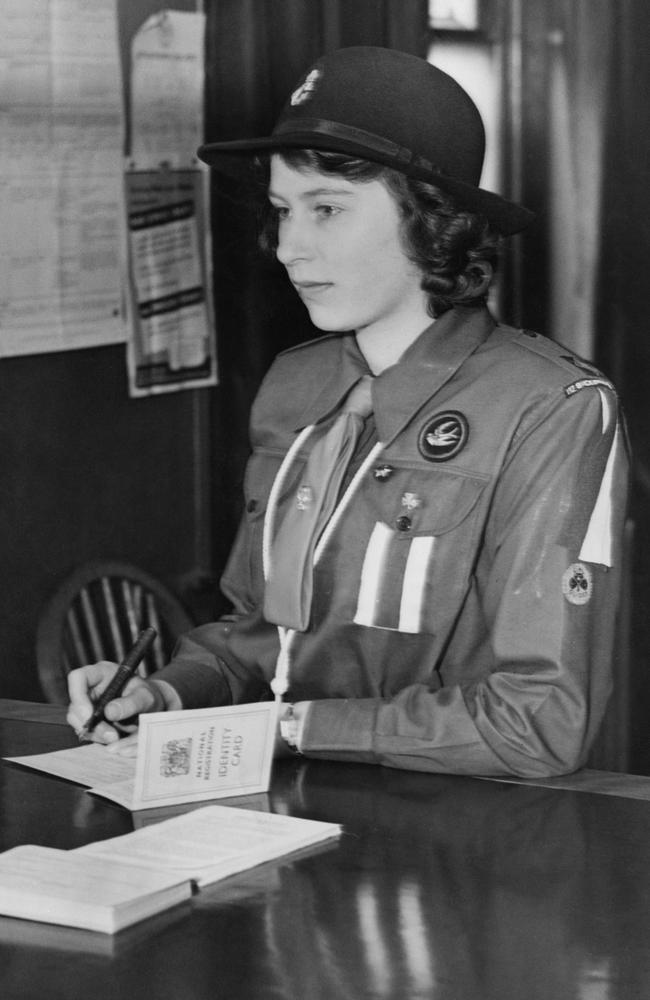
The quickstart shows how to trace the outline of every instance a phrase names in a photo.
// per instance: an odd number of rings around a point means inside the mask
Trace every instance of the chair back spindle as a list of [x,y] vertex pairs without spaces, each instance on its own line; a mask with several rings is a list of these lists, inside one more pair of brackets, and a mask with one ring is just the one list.
[[71,669],[100,660],[120,662],[143,628],[153,626],[157,632],[156,641],[138,669],[139,676],[146,677],[163,666],[169,659],[179,635],[191,628],[193,623],[178,599],[156,579],[133,565],[110,561],[89,564],[74,572],[59,588],[46,607],[39,622],[37,638],[37,666],[42,689],[48,701],[61,704],[67,704],[67,675]]

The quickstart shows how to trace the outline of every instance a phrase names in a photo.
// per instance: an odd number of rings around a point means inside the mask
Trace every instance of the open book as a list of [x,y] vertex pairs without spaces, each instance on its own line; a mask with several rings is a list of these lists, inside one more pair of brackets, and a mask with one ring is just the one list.
[[338,824],[215,805],[204,807],[124,835],[66,851],[30,845],[14,848],[0,855],[0,914],[112,933],[189,898],[193,888],[208,885],[245,870],[336,838],[342,831]]

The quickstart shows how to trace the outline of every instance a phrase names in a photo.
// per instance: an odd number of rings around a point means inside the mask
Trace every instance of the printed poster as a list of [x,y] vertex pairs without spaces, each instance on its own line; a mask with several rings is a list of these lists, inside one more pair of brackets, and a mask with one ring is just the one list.
[[216,344],[210,286],[208,214],[207,203],[207,173],[200,168],[180,169],[129,170],[125,176],[128,241],[128,276],[127,311],[131,333],[129,344],[129,373],[131,394],[135,396],[217,384]]

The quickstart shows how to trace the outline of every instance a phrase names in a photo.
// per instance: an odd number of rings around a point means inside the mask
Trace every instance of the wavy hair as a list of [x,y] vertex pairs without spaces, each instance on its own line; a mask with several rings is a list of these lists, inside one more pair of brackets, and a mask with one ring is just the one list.
[[[492,278],[496,272],[502,239],[483,216],[462,210],[453,198],[432,184],[409,177],[387,166],[333,152],[308,149],[286,149],[278,152],[284,162],[295,169],[315,170],[325,174],[340,175],[351,181],[380,180],[393,195],[401,212],[403,223],[402,234],[404,251],[422,273],[422,288],[428,294],[428,312],[435,318],[456,305],[471,306],[485,303]],[[259,243],[264,253],[275,254],[278,240],[276,217],[267,202],[262,214]],[[268,160],[258,161],[258,167],[268,176]]]

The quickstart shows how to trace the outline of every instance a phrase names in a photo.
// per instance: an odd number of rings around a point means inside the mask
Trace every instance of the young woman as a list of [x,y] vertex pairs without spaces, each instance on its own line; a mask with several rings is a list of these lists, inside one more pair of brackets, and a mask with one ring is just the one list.
[[[243,522],[222,582],[234,613],[182,637],[171,663],[149,682],[134,681],[124,697],[108,705],[106,717],[116,722],[142,711],[236,703],[277,697],[287,703],[281,732],[287,744],[309,756],[372,762],[403,768],[473,774],[540,776],[571,771],[583,763],[598,729],[610,689],[627,469],[622,427],[613,387],[602,375],[553,341],[496,323],[485,304],[501,238],[526,226],[530,212],[478,187],[483,155],[483,129],[477,109],[456,82],[424,61],[392,50],[351,47],[322,58],[295,89],[271,137],[204,146],[199,155],[220,168],[237,156],[269,157],[269,208],[262,243],[277,254],[314,324],[327,335],[284,353],[275,361],[253,406]],[[70,721],[78,729],[115,666],[101,662],[70,674]],[[93,735],[106,743],[119,738],[111,723],[101,723]]]

